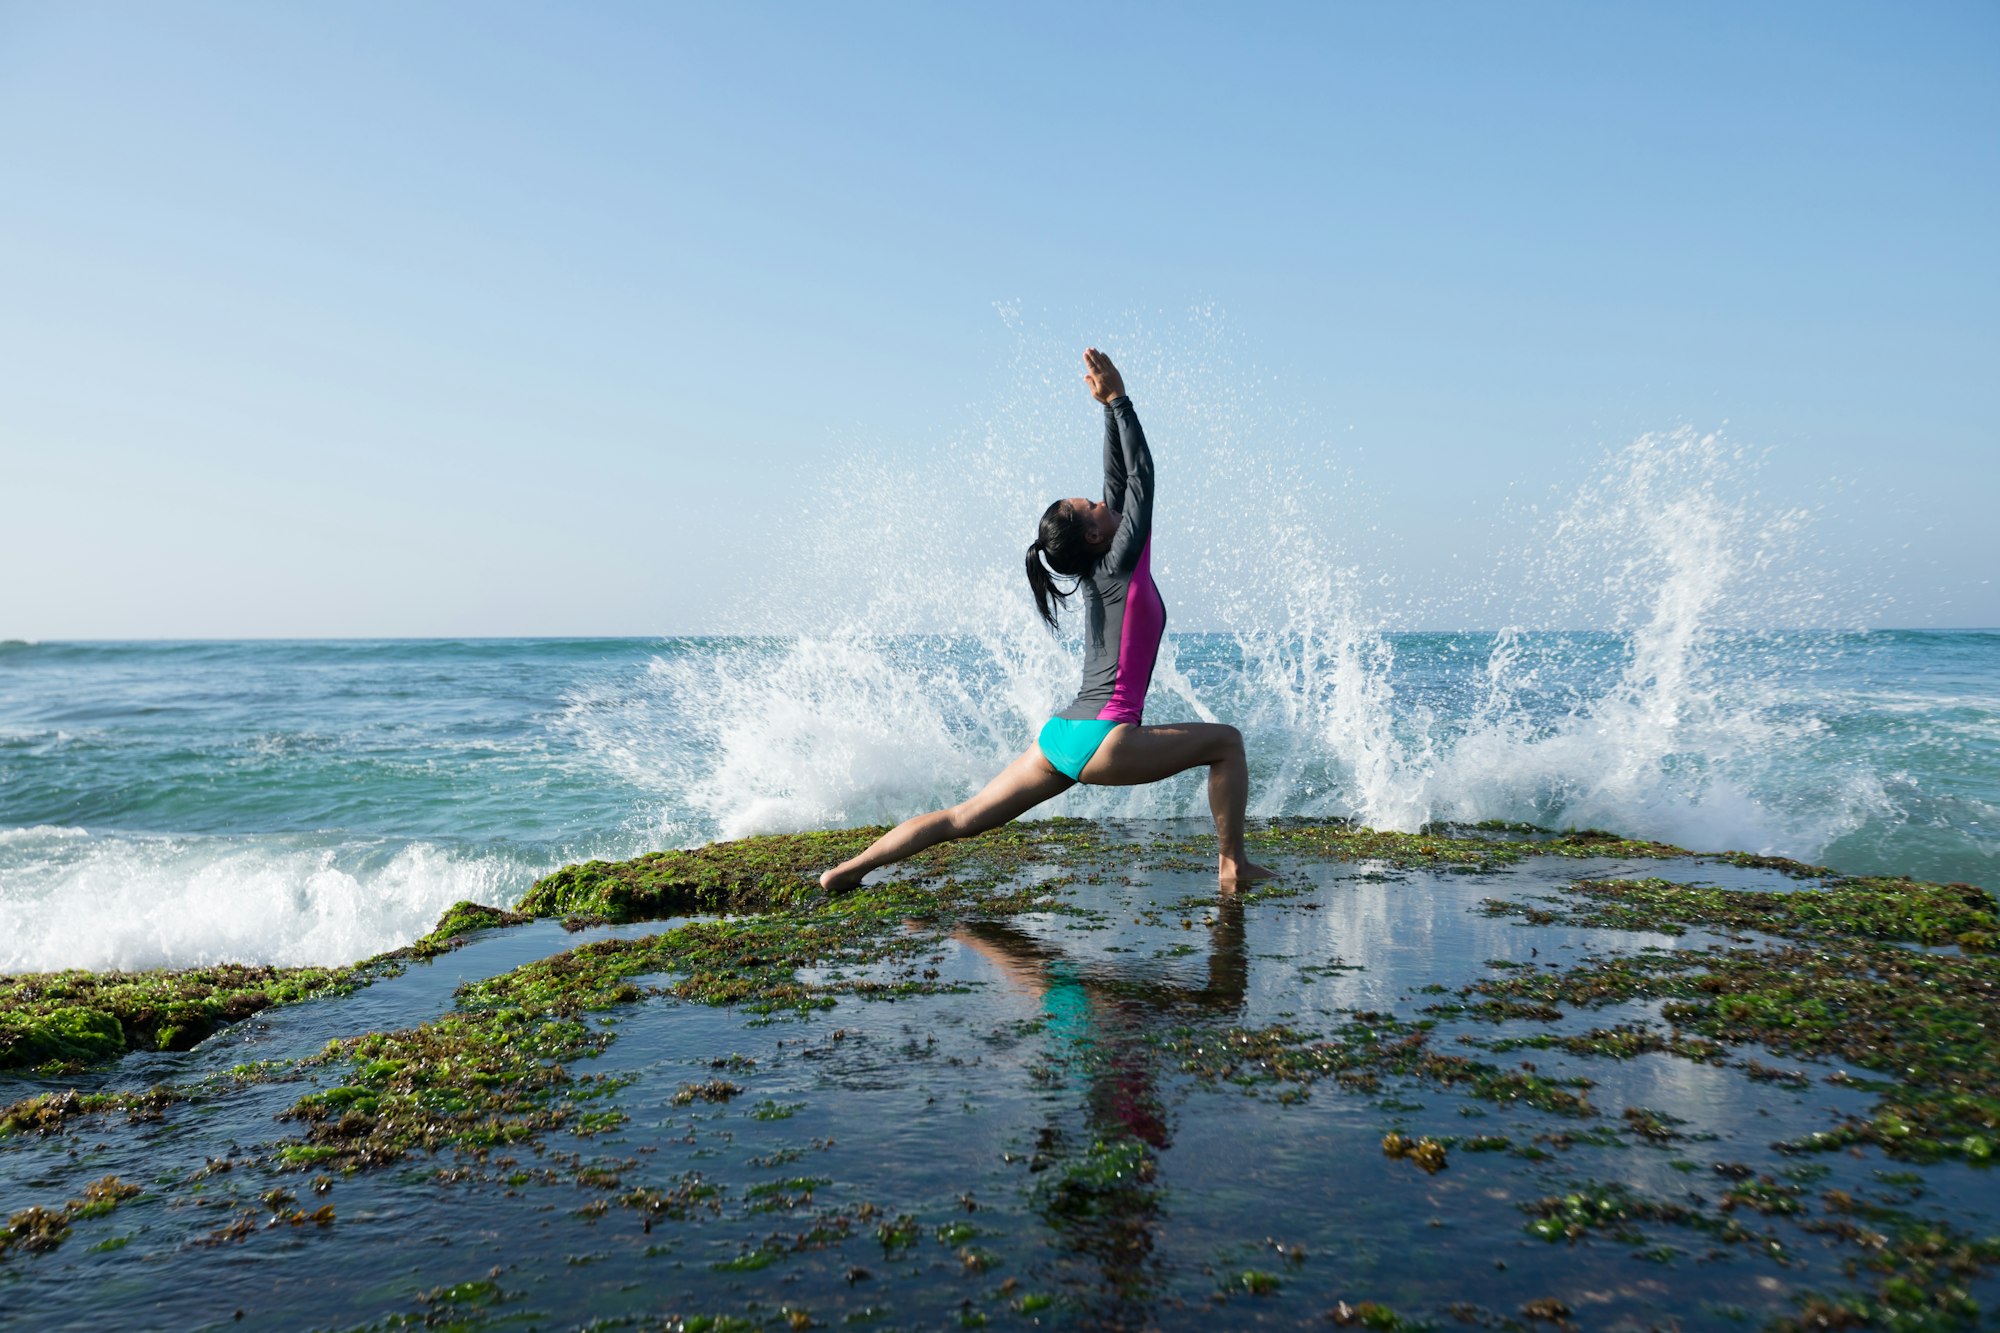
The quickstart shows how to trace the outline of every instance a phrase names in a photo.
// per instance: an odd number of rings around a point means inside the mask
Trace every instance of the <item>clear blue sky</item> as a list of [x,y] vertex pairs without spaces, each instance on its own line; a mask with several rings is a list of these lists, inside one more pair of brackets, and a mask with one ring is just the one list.
[[1376,507],[1397,560],[1479,563],[1493,496],[1549,484],[1637,434],[1689,424],[1771,452],[1758,484],[1787,503],[1824,507],[1817,538],[1895,595],[1875,616],[1894,624],[2000,625],[2000,484],[2000,7],[1989,3],[1224,5],[99,3],[0,5],[0,637],[663,633],[714,626],[745,587],[783,577],[790,528],[845,449],[916,453],[983,429],[1022,352],[995,303],[1029,312],[1031,354],[1211,310],[1298,434],[1271,447],[1327,449]]

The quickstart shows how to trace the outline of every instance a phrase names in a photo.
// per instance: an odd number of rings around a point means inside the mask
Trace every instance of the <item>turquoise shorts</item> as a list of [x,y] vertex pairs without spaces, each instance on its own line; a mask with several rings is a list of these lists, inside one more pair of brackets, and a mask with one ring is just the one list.
[[1079,720],[1052,718],[1041,728],[1037,743],[1042,753],[1054,768],[1080,782],[1083,770],[1112,729],[1121,724],[1115,721],[1100,719]]

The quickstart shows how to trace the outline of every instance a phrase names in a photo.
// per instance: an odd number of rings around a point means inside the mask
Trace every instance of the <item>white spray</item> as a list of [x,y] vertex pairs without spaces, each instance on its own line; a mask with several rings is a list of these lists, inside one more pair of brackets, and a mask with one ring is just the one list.
[[[1148,721],[1221,719],[1242,726],[1252,750],[1255,815],[1347,815],[1376,827],[1410,830],[1434,820],[1522,819],[1809,855],[1860,818],[1867,793],[1845,793],[1808,811],[1758,799],[1759,777],[1813,733],[1811,718],[1781,721],[1753,678],[1714,670],[1738,625],[1766,626],[1784,602],[1769,581],[1801,516],[1753,509],[1743,494],[1753,463],[1712,435],[1647,436],[1607,459],[1504,578],[1544,620],[1484,636],[1447,707],[1408,694],[1398,644],[1366,597],[1382,585],[1336,535],[1367,531],[1352,485],[1330,468],[1299,465],[1325,450],[1286,445],[1285,424],[1253,419],[1235,391],[1243,376],[1201,325],[1195,351],[1171,355],[1134,330],[1125,359],[1160,466],[1154,564],[1169,608],[1169,634],[1148,700]],[[947,441],[917,466],[850,460],[824,487],[821,511],[802,520],[797,573],[744,628],[778,636],[747,645],[663,653],[644,679],[571,711],[589,747],[662,796],[657,835],[674,841],[895,819],[962,799],[1013,758],[1077,688],[1079,653],[1040,629],[1017,564],[1048,499],[1095,490],[1095,411],[1057,369],[1067,354],[1022,352],[1014,390],[975,439]],[[1074,789],[1041,813],[1167,817],[1206,814],[1198,774],[1143,789]],[[1223,628],[1223,640],[1177,636],[1190,615]],[[1595,622],[1609,631],[1594,639],[1549,632]]]

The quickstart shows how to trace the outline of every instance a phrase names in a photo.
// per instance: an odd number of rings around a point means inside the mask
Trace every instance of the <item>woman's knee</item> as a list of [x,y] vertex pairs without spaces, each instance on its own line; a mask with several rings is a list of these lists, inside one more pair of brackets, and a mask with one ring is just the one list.
[[990,811],[981,810],[969,802],[950,808],[943,812],[950,837],[956,839],[974,836],[1002,822]]

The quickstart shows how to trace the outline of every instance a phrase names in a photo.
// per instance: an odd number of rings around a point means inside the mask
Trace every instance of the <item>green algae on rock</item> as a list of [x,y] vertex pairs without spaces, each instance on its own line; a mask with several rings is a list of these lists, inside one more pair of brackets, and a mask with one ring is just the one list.
[[1965,883],[1941,885],[1906,879],[1835,876],[1819,887],[1780,892],[1720,888],[1672,882],[1665,879],[1576,881],[1568,891],[1583,898],[1581,904],[1552,900],[1554,907],[1536,907],[1490,899],[1485,907],[1490,915],[1518,915],[1535,925],[1556,923],[1680,934],[1689,926],[1750,930],[1793,938],[1856,938],[1958,946],[1971,951],[1994,949],[2000,942],[2000,906],[1987,891]]
[[123,1202],[142,1193],[141,1187],[121,1181],[116,1175],[108,1175],[86,1185],[81,1198],[69,1200],[60,1210],[34,1205],[11,1214],[5,1226],[0,1228],[0,1259],[16,1248],[25,1252],[40,1253],[55,1249],[66,1241],[74,1221],[103,1216],[113,1211]]
[[[623,1116],[614,1110],[591,1113],[582,1105],[614,1093],[618,1081],[571,1073],[567,1064],[605,1049],[614,1034],[584,1022],[589,1014],[640,1000],[647,992],[634,978],[671,973],[681,977],[667,993],[698,1003],[738,1005],[754,1013],[829,1007],[839,993],[870,997],[920,993],[944,988],[920,978],[892,983],[863,977],[803,983],[796,977],[801,967],[856,966],[907,956],[926,944],[903,928],[901,912],[870,909],[877,901],[865,893],[831,911],[805,916],[698,921],[652,936],[595,941],[460,987],[454,1012],[415,1027],[337,1040],[301,1068],[335,1067],[342,1082],[299,1099],[283,1116],[308,1125],[302,1140],[279,1146],[279,1160],[296,1167],[357,1169],[388,1164],[416,1150],[465,1149],[481,1152],[563,1127],[578,1133],[609,1128]],[[707,1085],[710,1101],[733,1096],[720,1081]]]
[[1971,936],[1982,949],[1993,917],[1991,897],[1971,887],[1865,880],[1843,881],[1829,890],[1770,893],[1701,889],[1654,880],[1578,884],[1587,901],[1563,915],[1529,908],[1528,920],[1658,930],[1664,921],[1752,929],[1796,941],[1753,947],[1656,950],[1593,958],[1559,972],[1516,972],[1472,982],[1461,994],[1495,1000],[1588,1006],[1642,999],[1665,1000],[1661,1015],[1673,1028],[1671,1036],[1631,1039],[1593,1049],[1588,1037],[1550,1037],[1547,1041],[1581,1053],[1624,1054],[1703,1041],[1731,1046],[1755,1043],[1786,1055],[1838,1059],[1894,1079],[1870,1084],[1879,1099],[1874,1114],[1798,1141],[1798,1149],[1824,1149],[1871,1141],[1894,1155],[1922,1159],[1954,1155],[1976,1163],[1989,1161],[2000,1138],[2000,959],[1986,953],[1912,949],[1894,941],[1941,943]]
[[302,1141],[278,1145],[277,1160],[294,1168],[352,1169],[385,1165],[417,1149],[466,1148],[483,1150],[523,1140],[572,1120],[578,1102],[613,1090],[606,1080],[572,1076],[563,1064],[599,1049],[605,1039],[574,1020],[506,1011],[471,1016],[455,1014],[412,1028],[339,1040],[315,1060],[344,1063],[340,1085],[302,1098],[280,1116],[308,1125]]
[[223,1027],[274,1006],[346,993],[402,966],[408,959],[429,959],[461,946],[474,930],[525,923],[529,916],[462,900],[445,912],[435,928],[410,945],[346,967],[286,967],[234,964],[195,968],[96,973],[81,969],[0,976],[0,1070],[30,1068],[70,1073],[136,1050],[187,1050]]
[[[1527,1233],[1547,1242],[1577,1244],[1597,1237],[1628,1246],[1643,1246],[1655,1238],[1646,1228],[1664,1226],[1694,1231],[1709,1240],[1759,1253],[1783,1269],[1798,1262],[1786,1244],[1761,1219],[1782,1217],[1796,1220],[1804,1231],[1850,1248],[1840,1273],[1853,1286],[1835,1293],[1805,1291],[1795,1297],[1796,1314],[1773,1319],[1766,1327],[1776,1331],[1861,1327],[1944,1329],[1974,1326],[1984,1313],[1967,1288],[2000,1264],[2000,1237],[1978,1237],[1941,1223],[1916,1218],[1897,1208],[1859,1200],[1844,1190],[1827,1190],[1815,1201],[1801,1187],[1766,1176],[1746,1179],[1727,1189],[1714,1209],[1692,1195],[1682,1200],[1657,1199],[1620,1182],[1577,1181],[1567,1192],[1519,1203]],[[1671,1262],[1674,1248],[1656,1246],[1637,1255]]]
[[1506,1070],[1465,1056],[1437,1051],[1430,1046],[1430,1022],[1409,1023],[1385,1013],[1361,1012],[1342,1027],[1322,1036],[1282,1024],[1260,1029],[1183,1027],[1160,1043],[1184,1072],[1211,1084],[1230,1083],[1251,1091],[1268,1085],[1291,1085],[1275,1094],[1280,1101],[1297,1100],[1300,1091],[1328,1076],[1345,1089],[1368,1092],[1380,1090],[1384,1077],[1402,1077],[1444,1088],[1456,1087],[1480,1099],[1500,1103],[1520,1103],[1560,1115],[1587,1119],[1597,1114],[1587,1099],[1589,1080],[1548,1078],[1530,1070]]
[[[624,922],[690,915],[753,913],[804,909],[826,899],[817,881],[821,872],[861,851],[885,829],[871,827],[830,832],[761,835],[684,850],[654,852],[622,862],[594,861],[562,868],[533,885],[517,906],[526,915]],[[890,884],[924,883],[935,906],[948,907],[990,899],[991,890],[1031,866],[1058,861],[1074,871],[1084,858],[1107,849],[1101,828],[1089,820],[1053,819],[1006,825],[976,838],[938,845],[900,864]]]
[[[1516,1270],[1501,1308],[1557,1324],[1588,1305],[1546,1277],[1596,1283],[1628,1261],[1709,1292],[1709,1261],[1772,1276],[1761,1313],[1925,1327],[1977,1327],[1974,1298],[2000,1247],[1866,1199],[1865,1161],[1771,1155],[1771,1133],[1718,1150],[1743,1158],[1704,1199],[1661,1179],[1710,1134],[1705,1111],[1620,1084],[1626,1069],[1503,1067],[1475,1057],[1528,1046],[1581,1055],[1691,1059],[1799,1127],[1820,1111],[1787,1091],[1798,1072],[1743,1063],[1731,1049],[1791,1007],[1805,1040],[1873,1004],[1837,990],[1839,968],[1932,967],[1895,992],[1949,1027],[1989,1003],[1956,967],[1988,964],[1955,944],[1986,908],[1933,895],[1906,909],[1807,885],[1819,868],[1753,865],[1802,880],[1795,906],[1688,886],[1500,909],[1540,926],[1604,927],[1566,915],[1619,907],[1642,930],[1671,918],[1789,937],[1794,953],[1738,978],[1723,948],[1618,954],[1604,934],[1584,942],[1607,953],[1567,968],[1490,957],[1535,933],[1478,917],[1479,885],[1426,872],[1491,871],[1560,892],[1574,873],[1535,856],[1659,860],[1678,849],[1587,834],[1262,830],[1291,859],[1407,866],[1410,886],[1370,869],[1288,877],[1285,893],[1236,895],[1236,968],[1278,958],[1282,994],[1244,1008],[1245,975],[1220,985],[1221,942],[1204,972],[1182,930],[1220,903],[1168,877],[1212,873],[1203,838],[1061,820],[941,848],[874,885],[828,899],[814,877],[840,849],[816,838],[757,839],[549,878],[522,905],[540,914],[638,918],[760,910],[768,913],[595,939],[461,986],[448,1013],[387,1032],[356,1033],[330,1009],[319,1056],[247,1078],[318,1078],[317,1087],[244,1097],[258,1119],[229,1127],[234,1176],[185,1180],[130,1249],[248,1244],[282,1221],[264,1257],[294,1273],[380,1259],[396,1213],[350,1228],[381,1198],[453,1227],[458,1206],[548,1242],[471,1265],[464,1247],[340,1318],[416,1327],[593,1320],[600,1327],[676,1326],[660,1304],[621,1294],[680,1279],[674,1303],[719,1312],[710,1327],[836,1326],[869,1318],[972,1324],[1030,1314],[1089,1325],[1098,1282],[1142,1321],[1226,1320],[1200,1301],[1237,1302],[1245,1320],[1401,1326],[1468,1312],[1496,1252]],[[1256,1174],[1295,1169],[1312,1134],[1342,1135],[1358,1180],[1392,1157],[1381,1242],[1397,1253],[1350,1284],[1291,1254],[1300,1238],[1319,1256],[1342,1228],[1284,1234],[1282,1276],[1233,1251],[1197,1274],[1155,1218],[1203,1219],[1209,1190],[1234,1188],[1183,1127],[1241,1129],[1280,1149]],[[1412,974],[1317,929],[1415,897],[1443,904],[1426,919],[1475,927]],[[1019,1009],[1007,983],[1063,959],[1098,1016]],[[77,1090],[9,1108],[21,1131],[59,1132],[85,1113],[145,1108]],[[1522,1034],[1582,1006],[1628,999],[1665,1003],[1667,1023],[1623,1012],[1591,1030]],[[344,1171],[341,1226],[312,1226],[298,1169]],[[1497,1229],[1497,1252],[1452,1218],[1426,1233],[1418,1191],[1441,1191]],[[439,947],[520,918],[461,904],[432,932]],[[999,1163],[937,1171],[920,1189],[904,1184],[964,1142],[1000,1148]],[[198,1189],[225,1224],[191,1241],[169,1216]],[[223,1118],[193,1115],[145,1138],[193,1140]],[[994,1132],[984,1102],[1024,1114],[1017,1138]],[[52,1285],[83,1255],[81,1243],[37,1268]],[[1418,1279],[1432,1234],[1456,1267]],[[1961,1179],[1979,1159],[1969,1148],[1929,1171]],[[1009,930],[1017,976],[987,966]],[[1455,1113],[1509,1132],[1454,1136]],[[1828,960],[1824,977],[1779,975],[1812,955]],[[1301,1216],[1320,1177],[1292,1175]],[[1453,993],[1457,1001],[1401,1014],[1382,1010]],[[45,1209],[23,1231],[51,1235],[59,1212]],[[1935,940],[1941,953],[1889,945],[1886,939]],[[578,1072],[604,1051],[609,1077]],[[1389,1306],[1329,1305],[1365,1293]],[[1259,950],[1243,949],[1243,903]],[[1629,1182],[1605,1149],[1641,1170]],[[1332,1088],[1364,1097],[1335,1109]]]
[[536,882],[518,904],[518,911],[535,916],[583,916],[615,921],[654,919],[671,916],[769,911],[801,904],[819,895],[818,873],[863,849],[882,829],[762,836],[691,849],[654,852],[621,862],[592,861],[562,868]]
[[[925,945],[903,924],[915,914],[936,910],[939,897],[892,885],[853,893],[811,914],[696,922],[651,937],[599,941],[531,962],[496,977],[461,987],[457,1011],[416,1027],[337,1040],[318,1056],[286,1072],[288,1077],[344,1064],[342,1083],[302,1098],[284,1115],[309,1126],[302,1140],[279,1145],[279,1158],[286,1166],[354,1168],[386,1164],[416,1149],[468,1148],[478,1150],[539,1135],[553,1127],[603,1123],[578,1107],[613,1090],[606,1081],[570,1075],[566,1064],[602,1049],[611,1036],[579,1021],[584,1014],[642,998],[635,976],[678,973],[670,993],[681,999],[763,1012],[822,1010],[841,994],[883,999],[941,989],[930,979],[831,978],[808,985],[797,980],[799,968],[866,965],[909,955]],[[205,1083],[128,1093],[44,1093],[0,1110],[0,1134],[60,1132],[76,1117],[120,1111],[156,1119],[170,1106],[214,1091]],[[521,916],[464,902],[453,908],[428,940],[433,953],[457,946],[469,930],[523,921]],[[1049,901],[1044,891],[980,892],[1003,877],[989,865],[946,897],[993,911]],[[276,1070],[249,1071],[236,1081],[268,1081]]]
[[[430,958],[461,946],[469,934],[478,930],[524,924],[533,919],[530,915],[485,905],[462,899],[446,910],[433,930],[413,943],[406,952],[417,958]],[[397,951],[383,958],[399,956],[402,951]]]
[[[1531,825],[1494,823],[1471,826],[1429,825],[1415,834],[1378,830],[1337,819],[1321,820],[1281,819],[1247,831],[1250,844],[1264,850],[1299,852],[1324,861],[1377,861],[1400,867],[1452,868],[1477,871],[1517,863],[1528,857],[1672,859],[1693,857],[1694,853],[1659,841],[1630,839],[1601,830],[1589,829],[1554,833]],[[1512,838],[1481,835],[1500,833],[1529,834]]]
[[48,1067],[75,1069],[134,1050],[185,1050],[223,1026],[272,1006],[346,991],[356,984],[355,968],[285,968],[231,964],[195,969],[97,973],[79,970],[0,977],[0,1068]]

